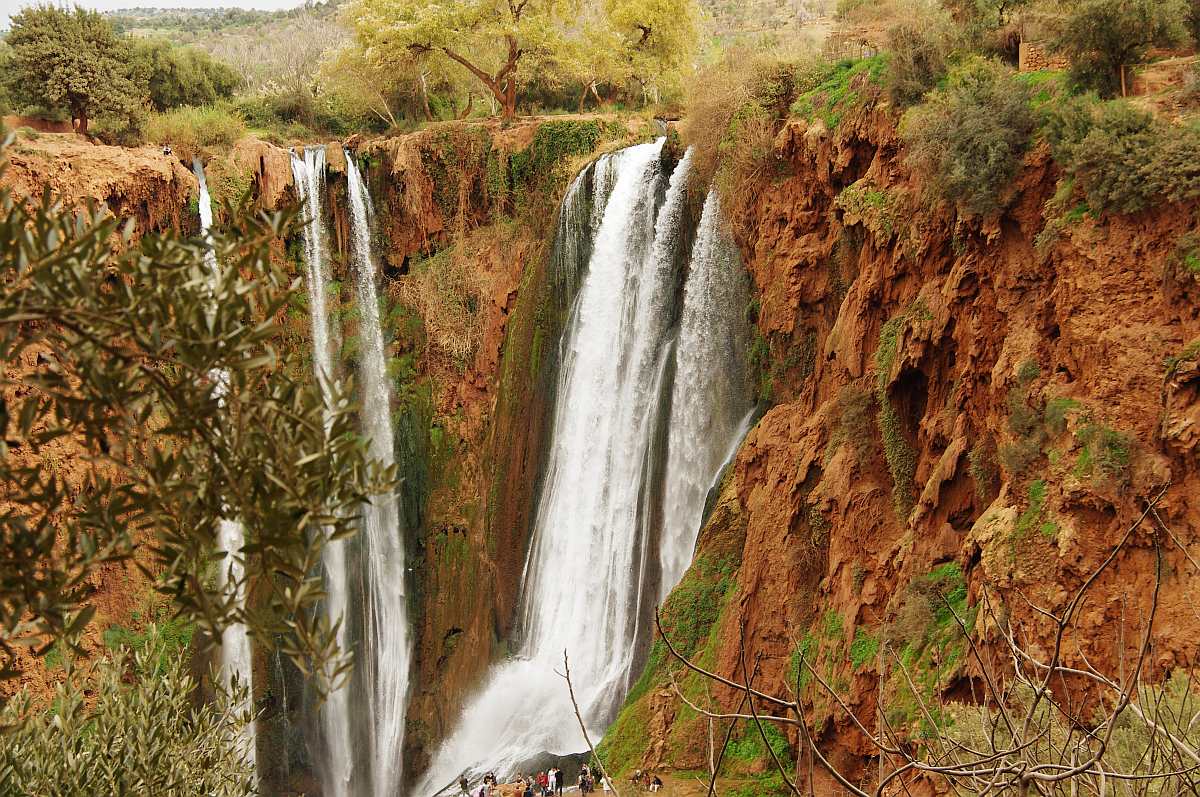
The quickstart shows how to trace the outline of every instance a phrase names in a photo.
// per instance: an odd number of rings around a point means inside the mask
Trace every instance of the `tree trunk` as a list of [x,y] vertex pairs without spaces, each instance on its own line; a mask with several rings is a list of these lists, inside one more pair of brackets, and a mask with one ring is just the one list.
[[75,128],[77,133],[84,136],[88,135],[89,117],[86,108],[82,108],[75,113]]
[[585,107],[585,103],[589,89],[591,84],[586,84],[583,89],[580,96],[578,106],[578,112],[583,113]]
[[432,123],[433,117],[428,97],[426,75],[423,71],[420,76],[420,92],[423,112],[427,121]]
[[1121,64],[1118,68],[1119,69],[1120,77],[1121,94],[1122,98],[1127,97],[1126,70],[1125,64]]

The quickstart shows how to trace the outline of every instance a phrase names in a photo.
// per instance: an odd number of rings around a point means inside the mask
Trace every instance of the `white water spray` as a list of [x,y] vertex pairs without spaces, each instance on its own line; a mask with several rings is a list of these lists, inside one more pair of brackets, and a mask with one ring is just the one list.
[[693,248],[680,325],[671,408],[664,502],[664,526],[660,548],[661,578],[660,603],[678,583],[693,557],[707,493],[747,431],[754,413],[752,392],[744,370],[749,329],[746,311],[749,296],[747,279],[734,244],[722,228],[721,204],[715,191],[710,191],[705,203]]
[[660,141],[607,155],[592,171],[596,204],[602,207],[590,260],[564,336],[554,417],[553,438],[523,580],[522,613],[524,639],[518,657],[494,668],[485,689],[468,703],[459,726],[440,749],[420,788],[421,795],[435,792],[468,766],[506,772],[538,752],[576,753],[584,746],[560,671],[564,649],[570,653],[576,695],[589,730],[597,737],[623,698],[636,651],[644,562],[638,561],[645,531],[642,515],[646,470],[659,411],[659,394],[677,279],[675,253],[679,240],[689,159],[677,166],[659,211],[655,212],[663,180]]
[[[241,690],[241,698],[233,707],[240,713],[253,714],[252,655],[250,641],[245,624],[233,622],[222,631],[220,655],[220,676],[227,693],[231,695],[237,690]],[[224,594],[232,596],[237,607],[242,610],[245,605],[245,570],[242,550],[245,545],[245,533],[242,524],[236,520],[223,519],[219,523],[216,542],[218,551],[226,555],[218,572],[218,587]],[[198,158],[193,160],[193,170],[199,182],[199,209],[201,233],[206,239],[213,222],[211,200],[202,163]],[[241,742],[244,755],[254,770],[256,762],[256,724],[252,717],[244,730]],[[228,374],[219,372],[211,375],[215,384],[214,391],[220,400],[228,391]],[[215,252],[210,248],[206,250],[205,259],[212,272],[214,280],[218,278],[218,265]]]
[[[378,797],[397,797],[402,779],[402,751],[411,654],[405,590],[405,559],[397,496],[391,491],[373,497],[363,513],[367,629],[362,652],[372,746],[370,764],[373,793]],[[359,365],[363,434],[368,438],[370,455],[389,468],[395,462],[390,383],[388,379],[376,281],[380,276],[370,237],[371,199],[352,155],[346,154],[351,230],[351,253],[359,312]]]
[[[331,383],[336,376],[333,349],[336,333],[331,324],[328,303],[329,266],[328,240],[324,224],[325,150],[323,146],[306,147],[302,157],[292,152],[291,161],[296,188],[303,207],[303,235],[307,290],[312,337],[314,375],[319,384],[326,408],[332,406]],[[346,797],[351,794],[353,763],[349,687],[345,684],[329,694],[320,712],[324,746],[322,767],[322,793],[328,797]],[[337,639],[339,650],[345,653],[351,646],[348,624],[348,578],[345,540],[328,541],[323,551],[324,584],[327,596],[324,607],[329,624],[338,626]],[[326,412],[326,432],[329,428],[329,416]]]

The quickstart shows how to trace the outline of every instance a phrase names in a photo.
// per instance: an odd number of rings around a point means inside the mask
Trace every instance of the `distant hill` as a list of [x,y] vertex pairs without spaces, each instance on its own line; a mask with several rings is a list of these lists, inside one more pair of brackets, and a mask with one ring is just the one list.
[[321,18],[335,16],[338,4],[332,0],[317,2],[310,1],[296,8],[276,11],[270,11],[235,8],[195,8],[167,9],[148,7],[135,7],[104,13],[117,32],[143,36],[161,36],[185,43],[207,44],[211,37],[288,24],[299,19],[315,17]]

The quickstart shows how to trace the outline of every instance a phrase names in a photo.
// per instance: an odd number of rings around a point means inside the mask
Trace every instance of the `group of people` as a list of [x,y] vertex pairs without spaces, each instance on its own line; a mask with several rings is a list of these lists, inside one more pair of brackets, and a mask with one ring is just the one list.
[[644,788],[651,792],[660,792],[663,786],[663,782],[658,775],[646,772],[637,768],[631,777],[631,783],[639,789]]
[[[517,795],[521,797],[557,797],[563,794],[566,786],[566,774],[560,769],[554,766],[550,770],[538,772],[536,776],[524,775],[516,779]],[[577,781],[578,791],[582,793],[595,793],[598,787],[605,792],[611,792],[611,785],[601,773],[594,771],[585,763],[581,768]],[[466,776],[459,780],[460,794],[469,797],[491,797],[498,789],[496,775],[489,771],[473,790]],[[631,783],[639,790],[645,789],[651,792],[660,792],[664,785],[659,776],[638,769],[632,774]]]

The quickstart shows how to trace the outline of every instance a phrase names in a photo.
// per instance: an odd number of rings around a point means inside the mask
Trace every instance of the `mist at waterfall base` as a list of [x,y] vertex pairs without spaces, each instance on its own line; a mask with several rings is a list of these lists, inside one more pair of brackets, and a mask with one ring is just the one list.
[[[226,694],[238,698],[233,706],[239,714],[250,714],[253,709],[252,652],[246,625],[232,622],[222,632],[219,659],[219,675]],[[241,609],[245,607],[245,570],[243,556],[245,541],[245,529],[237,519],[222,519],[217,530],[216,548],[225,558],[217,573],[218,588],[226,594],[232,594],[236,605]],[[207,240],[213,221],[212,203],[202,163],[197,158],[192,165],[199,184],[198,208],[199,212],[201,236]],[[256,762],[256,723],[252,718],[245,727],[240,747],[253,770]],[[228,388],[228,372],[220,371],[211,374],[217,398],[223,398]],[[218,277],[219,265],[214,251],[209,247],[205,253],[205,260],[215,281]]]
[[482,689],[466,703],[457,727],[438,751],[415,793],[425,797],[455,781],[464,770],[511,774],[540,754],[567,755],[587,750],[561,673],[564,651],[568,652],[576,698],[593,742],[598,742],[628,692],[650,638],[654,606],[677,584],[692,557],[706,496],[748,426],[754,402],[746,373],[748,283],[734,247],[722,233],[718,200],[710,193],[689,251],[687,188],[691,170],[690,152],[672,169],[664,161],[662,139],[604,156],[575,180],[564,199],[555,247],[560,270],[577,271],[579,285],[560,346],[552,435],[522,584],[519,649],[514,657],[492,668]]

